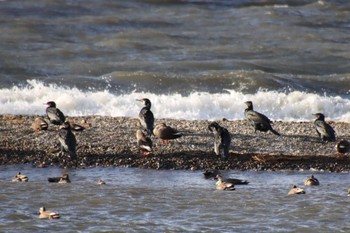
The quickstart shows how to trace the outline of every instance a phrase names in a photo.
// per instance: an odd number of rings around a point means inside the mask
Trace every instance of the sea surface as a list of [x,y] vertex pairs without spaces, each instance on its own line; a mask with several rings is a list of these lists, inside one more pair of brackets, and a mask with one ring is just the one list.
[[142,106],[135,99],[147,97],[153,102],[152,108],[156,118],[195,119],[213,119],[218,118],[243,119],[244,101],[253,100],[256,109],[274,120],[295,121],[308,121],[313,119],[312,113],[323,112],[329,120],[350,122],[350,48],[350,2],[346,0],[191,0],[139,0],[117,1],[83,0],[0,0],[0,114],[45,114],[45,103],[53,99],[66,115],[136,116]]
[[[150,170],[130,168],[97,168],[66,170],[53,167],[41,169],[25,166],[3,166],[0,171],[0,232],[141,232],[300,232],[350,232],[350,223],[348,217],[350,199],[347,195],[350,177],[350,173],[331,173],[319,171],[280,172],[234,171],[227,171],[224,176],[245,179],[251,182],[245,186],[236,186],[236,191],[216,191],[214,180],[205,180],[201,171],[180,171]],[[41,206],[59,212],[62,218],[55,220],[38,219],[38,211]],[[59,176],[64,172],[69,173],[72,183],[66,184],[48,183],[47,178]],[[29,183],[12,183],[10,178],[19,171],[29,176]],[[288,196],[287,194],[292,184],[302,187],[307,191],[305,195]],[[319,179],[321,186],[305,187],[302,182],[312,174]],[[106,181],[106,185],[97,185],[97,181],[101,178]]]

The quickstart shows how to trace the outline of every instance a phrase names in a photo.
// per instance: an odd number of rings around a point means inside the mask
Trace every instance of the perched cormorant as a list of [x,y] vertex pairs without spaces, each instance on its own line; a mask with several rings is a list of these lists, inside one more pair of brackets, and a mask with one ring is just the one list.
[[59,141],[61,145],[61,152],[63,152],[65,151],[69,153],[70,157],[72,160],[76,160],[77,159],[76,150],[76,146],[77,142],[74,134],[72,133],[69,122],[64,122],[62,126],[60,126],[59,133]]
[[42,130],[47,130],[48,128],[48,123],[41,117],[36,117],[31,126],[31,127],[34,131],[38,132]]
[[250,183],[246,180],[244,180],[232,178],[223,179],[223,176],[219,174],[219,175],[216,176],[217,179],[221,178],[220,179],[224,182],[228,183],[232,183],[234,185],[246,185]]
[[258,130],[264,132],[270,131],[274,134],[280,136],[280,134],[272,128],[270,119],[264,115],[260,113],[253,110],[253,103],[250,101],[248,101],[244,103],[248,106],[247,107],[244,112],[245,117],[252,126],[254,127],[255,131]]
[[292,185],[292,187],[290,191],[289,190],[288,195],[301,194],[305,194],[305,190],[301,188],[299,188],[295,185]]
[[304,185],[307,186],[318,186],[319,184],[319,182],[317,178],[315,178],[312,174],[309,178],[308,177],[306,181],[305,179]]
[[141,110],[139,114],[139,120],[142,127],[147,130],[148,135],[151,136],[153,132],[154,124],[154,116],[151,110],[151,102],[149,99],[145,98],[141,99],[136,100],[139,101],[143,103],[145,105]]
[[316,121],[315,119],[314,123],[317,133],[323,142],[324,141],[335,141],[336,137],[335,136],[335,132],[333,128],[328,124],[325,121],[325,116],[321,113],[317,113],[312,115],[316,116]]
[[65,117],[63,113],[59,110],[61,109],[56,108],[56,103],[54,101],[50,101],[45,104],[49,106],[46,109],[47,116],[52,124],[58,125],[62,125],[65,121]]
[[53,219],[57,219],[60,218],[60,215],[56,212],[50,210],[46,210],[46,208],[45,207],[41,207],[39,211],[39,218]]
[[337,152],[342,154],[346,153],[350,151],[350,142],[344,139],[342,139],[342,140],[338,142],[335,146],[335,148]]
[[153,144],[150,138],[143,133],[141,129],[138,129],[136,133],[137,144],[140,150],[142,155],[148,155],[152,152],[152,148]]
[[216,189],[219,190],[231,191],[235,190],[234,185],[233,183],[229,182],[227,182],[223,180],[221,175],[219,175],[217,176],[218,180],[216,183]]
[[213,122],[208,125],[208,129],[214,134],[214,150],[217,156],[218,154],[218,157],[221,153],[220,152],[222,149],[223,153],[221,156],[223,158],[227,158],[229,151],[230,144],[231,142],[231,138],[230,134],[227,129],[221,126],[216,122]]
[[161,124],[156,125],[155,129],[154,127],[153,133],[155,136],[163,141],[163,143],[168,143],[169,141],[169,140],[178,138],[182,136],[183,136],[183,134],[175,129],[171,127],[166,125],[165,123],[161,123]]

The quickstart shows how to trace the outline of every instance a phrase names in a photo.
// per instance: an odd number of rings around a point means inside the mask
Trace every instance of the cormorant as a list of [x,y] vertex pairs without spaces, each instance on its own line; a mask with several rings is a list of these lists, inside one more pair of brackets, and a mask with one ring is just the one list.
[[182,136],[183,136],[183,134],[175,129],[171,127],[166,125],[165,123],[157,124],[153,131],[153,133],[155,136],[163,141],[163,143],[168,143],[169,141],[169,140],[178,138]]
[[137,144],[140,150],[142,155],[148,155],[152,152],[152,148],[153,144],[150,138],[143,133],[141,129],[138,129],[136,133]]
[[269,118],[262,114],[253,110],[253,103],[250,101],[248,101],[244,103],[248,106],[247,107],[244,112],[245,117],[254,128],[256,133],[256,129],[257,130],[264,132],[270,131],[274,134],[280,136],[280,134],[272,128],[271,124],[271,120]]
[[151,102],[149,99],[145,98],[141,99],[136,100],[139,101],[143,103],[145,105],[141,110],[139,114],[139,120],[142,127],[147,130],[148,135],[151,136],[153,132],[154,124],[154,116],[151,110]]
[[46,109],[47,116],[52,124],[58,125],[62,125],[65,121],[65,117],[63,113],[59,110],[61,109],[56,108],[56,103],[54,101],[50,101],[45,104],[49,106]]
[[335,133],[334,129],[328,124],[325,121],[325,116],[321,113],[317,113],[312,115],[316,116],[316,120],[314,122],[317,134],[318,134],[322,141],[334,141],[336,140]]
[[214,134],[214,150],[216,155],[220,156],[221,152],[222,149],[223,153],[221,156],[223,158],[227,158],[229,151],[230,144],[231,142],[231,138],[230,134],[227,129],[221,126],[216,122],[213,122],[208,125],[208,129]]
[[72,133],[69,122],[64,122],[62,126],[60,126],[59,133],[59,141],[61,145],[61,152],[63,152],[65,151],[69,153],[70,157],[73,160],[77,160],[76,149],[77,142],[74,134]]

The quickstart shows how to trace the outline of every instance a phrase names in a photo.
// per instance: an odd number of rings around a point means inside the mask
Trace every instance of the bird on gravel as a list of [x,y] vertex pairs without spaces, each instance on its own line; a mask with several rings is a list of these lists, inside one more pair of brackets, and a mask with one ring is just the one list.
[[316,129],[317,134],[318,134],[322,141],[327,142],[332,142],[336,140],[335,133],[334,129],[328,124],[325,122],[325,118],[324,114],[320,113],[317,113],[312,115],[316,116],[316,120],[314,121],[314,125]]
[[62,125],[65,121],[65,116],[61,111],[60,109],[56,108],[56,103],[54,101],[50,101],[45,104],[49,106],[46,109],[47,116],[52,124],[57,125]]
[[138,129],[136,133],[137,144],[140,150],[142,155],[150,155],[148,154],[152,153],[152,148],[153,144],[151,139],[143,133],[141,129]]
[[72,160],[77,160],[76,149],[77,142],[74,134],[72,133],[71,128],[69,122],[64,122],[62,126],[60,126],[59,133],[59,140],[61,147],[61,152],[68,152]]
[[169,126],[168,127],[165,123],[161,123],[157,125],[156,126],[153,131],[153,133],[157,138],[161,139],[164,144],[168,143],[170,141],[168,140],[179,138],[183,136],[183,134],[177,130]]
[[[227,129],[221,126],[216,122],[213,122],[208,125],[208,129],[214,134],[214,150],[216,155],[220,156],[220,153],[223,159],[228,157],[230,145],[231,143],[231,138],[230,134]],[[220,152],[223,151],[223,153]]]
[[269,118],[262,114],[253,110],[253,105],[252,101],[247,101],[244,103],[248,106],[247,107],[244,112],[245,117],[252,126],[254,127],[256,133],[257,129],[259,131],[265,132],[270,131],[274,134],[280,136],[280,133],[279,133],[273,129],[271,125],[271,121]]
[[42,130],[47,130],[48,128],[48,123],[41,117],[36,117],[33,122],[31,126],[32,129],[36,132],[38,132]]
[[151,102],[149,99],[145,98],[141,99],[137,99],[137,101],[142,102],[145,106],[140,110],[139,115],[139,120],[141,125],[147,132],[148,136],[151,136],[153,132],[154,124],[154,116],[151,110]]

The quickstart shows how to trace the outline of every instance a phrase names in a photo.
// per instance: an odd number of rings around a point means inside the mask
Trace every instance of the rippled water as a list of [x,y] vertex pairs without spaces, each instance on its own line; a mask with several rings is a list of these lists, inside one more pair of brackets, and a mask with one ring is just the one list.
[[[0,6],[0,56],[4,59],[0,63],[0,114],[44,114],[43,103],[53,99],[67,115],[81,115],[136,116],[140,108],[135,104],[134,99],[147,96],[156,103],[155,115],[159,118],[176,118],[197,119],[222,118],[241,119],[245,100],[252,100],[260,111],[277,120],[311,120],[311,113],[322,112],[333,120],[350,121],[349,109],[350,73],[350,56],[347,46],[350,41],[350,6],[348,1],[306,0],[178,0],[154,0],[104,1],[88,0],[81,1],[27,0],[2,0]],[[275,100],[273,104],[265,100]]]
[[[201,172],[152,170],[117,168],[98,168],[71,170],[66,170],[71,176],[72,184],[53,184],[47,182],[47,177],[58,176],[64,171],[58,168],[37,169],[26,166],[2,166],[0,173],[0,232],[43,232],[50,231],[75,232],[248,232],[350,232],[350,224],[347,216],[350,199],[347,195],[350,175],[346,173],[310,172],[282,172],[228,171],[226,175],[249,180],[250,184],[246,186],[236,186],[236,190],[231,192],[216,191],[214,181],[204,179]],[[314,174],[320,181],[320,187],[306,187],[306,195],[296,196],[287,196],[291,183],[303,187],[303,182],[309,174]],[[57,220],[48,220],[38,219],[38,210],[41,205],[59,212],[62,217]],[[11,177],[19,171],[29,176],[29,183],[11,183]],[[102,177],[108,184],[101,187],[95,183]]]

